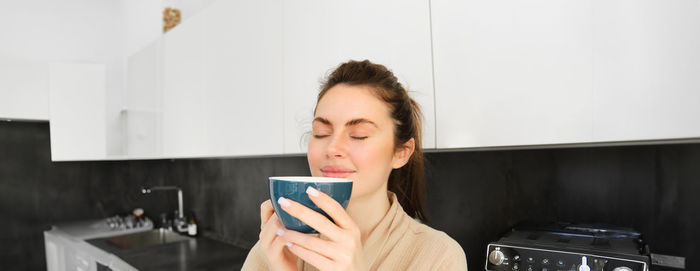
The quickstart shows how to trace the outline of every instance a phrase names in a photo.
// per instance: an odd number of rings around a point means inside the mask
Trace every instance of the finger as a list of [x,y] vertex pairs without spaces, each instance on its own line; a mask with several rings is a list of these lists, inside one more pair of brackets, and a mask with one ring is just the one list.
[[261,233],[260,246],[265,255],[265,257],[274,262],[282,261],[284,255],[291,252],[287,250],[283,250],[286,246],[287,241],[280,236],[279,236],[278,232],[283,232],[284,227],[274,214],[271,218],[265,228],[263,233]]
[[279,236],[275,235],[274,240],[273,238],[272,242],[269,247],[268,253],[268,257],[272,257],[277,259],[281,259],[283,257],[284,249],[287,245],[287,241]]
[[303,260],[308,263],[320,270],[333,270],[333,262],[332,260],[321,255],[313,251],[307,249],[301,246],[295,245],[287,242],[287,247],[290,251]]
[[342,230],[327,218],[321,214],[303,205],[292,200],[281,197],[279,201],[281,207],[291,216],[295,217],[329,238],[335,240],[342,235]]
[[261,223],[261,229],[267,222],[274,213],[274,209],[272,204],[270,200],[268,199],[261,204],[260,208],[261,212],[260,211]]
[[262,246],[266,247],[270,245],[275,237],[276,237],[275,233],[279,228],[277,219],[276,215],[273,215],[261,229],[259,236],[260,241]]
[[284,263],[286,261],[285,258],[289,258],[291,256],[296,257],[292,252],[284,248],[288,247],[286,245],[287,242],[281,237],[277,237],[272,242],[269,247],[262,251],[267,262],[268,266],[277,266]]
[[310,199],[321,209],[332,218],[335,223],[339,226],[344,229],[349,229],[357,227],[352,219],[347,213],[341,204],[331,197],[324,193],[310,186],[309,186],[306,191]]
[[341,256],[341,254],[337,246],[330,242],[319,238],[313,235],[305,234],[296,231],[290,230],[286,230],[279,236],[283,239],[296,245],[301,246],[309,250],[331,259],[335,259]]

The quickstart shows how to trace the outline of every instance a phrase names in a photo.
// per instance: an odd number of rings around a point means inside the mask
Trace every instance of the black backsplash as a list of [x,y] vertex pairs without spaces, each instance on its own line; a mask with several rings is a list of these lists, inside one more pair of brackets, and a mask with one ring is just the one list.
[[[690,256],[700,254],[700,210],[700,144],[664,145],[501,151],[427,153],[428,213],[431,226],[446,232],[460,243],[466,252],[471,270],[483,270],[486,244],[495,240],[512,226],[523,221],[539,222],[562,221],[589,223],[597,222],[631,227],[643,232],[653,252],[687,256],[687,270],[700,270],[700,262]],[[49,124],[45,122],[0,122],[0,259],[0,270],[42,270],[46,268],[42,232],[54,224],[66,221],[101,218],[130,212],[133,208],[143,207],[152,219],[177,207],[175,193],[157,192],[147,195],[140,194],[140,187],[165,184],[181,186],[184,190],[185,208],[197,214],[203,234],[242,247],[250,247],[257,239],[259,227],[259,204],[267,198],[267,177],[274,175],[309,175],[305,157],[296,157],[73,162],[50,162]]]

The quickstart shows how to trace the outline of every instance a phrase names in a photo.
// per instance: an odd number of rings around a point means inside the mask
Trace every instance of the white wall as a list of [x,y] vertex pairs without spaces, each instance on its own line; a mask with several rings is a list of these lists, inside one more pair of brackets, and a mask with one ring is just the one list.
[[73,0],[55,1],[47,0],[30,0],[26,1],[0,1],[0,31],[3,41],[0,47],[0,55],[11,56],[23,59],[56,61],[73,60],[100,61],[119,54],[120,44],[116,42],[121,37],[121,17],[119,13],[120,7],[119,2],[113,1]]
[[11,58],[4,56],[0,56],[0,118],[32,120],[47,120],[49,115],[48,108],[49,104],[48,97],[48,70],[45,62],[39,61],[31,61],[15,58]]

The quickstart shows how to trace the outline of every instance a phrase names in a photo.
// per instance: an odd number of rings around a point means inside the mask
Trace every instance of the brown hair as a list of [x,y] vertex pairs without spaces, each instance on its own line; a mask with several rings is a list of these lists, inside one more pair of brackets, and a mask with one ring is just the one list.
[[421,143],[421,128],[422,116],[419,104],[412,99],[393,73],[383,65],[373,63],[368,60],[360,61],[351,60],[338,66],[327,78],[322,85],[317,100],[317,104],[330,88],[340,84],[371,86],[375,95],[382,100],[390,107],[391,117],[395,120],[394,135],[394,141],[395,149],[400,147],[413,137],[415,144],[415,149],[407,164],[400,168],[392,170],[389,177],[388,189],[396,194],[399,202],[408,215],[423,221],[428,221],[423,207],[425,199],[424,158]]

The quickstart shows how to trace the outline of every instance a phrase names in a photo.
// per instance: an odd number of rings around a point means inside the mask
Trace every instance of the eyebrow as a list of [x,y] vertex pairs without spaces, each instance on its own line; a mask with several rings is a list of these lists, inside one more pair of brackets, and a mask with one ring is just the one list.
[[[358,119],[353,119],[349,121],[344,125],[347,127],[352,126],[364,123],[370,124],[378,128],[377,124],[373,122],[370,120],[363,118],[356,118]],[[331,125],[330,121],[324,118],[320,117],[316,117],[314,120],[315,123],[317,121],[326,125]]]

